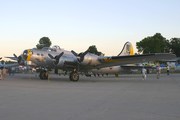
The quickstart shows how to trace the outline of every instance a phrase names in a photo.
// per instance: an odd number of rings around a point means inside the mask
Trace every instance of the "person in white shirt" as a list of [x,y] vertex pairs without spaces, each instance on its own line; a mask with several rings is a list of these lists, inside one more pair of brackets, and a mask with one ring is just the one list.
[[145,68],[143,66],[142,71],[142,75],[143,79],[141,80],[146,80],[146,73],[147,73]]
[[12,67],[12,75],[16,74],[15,73],[15,67]]
[[24,66],[24,73],[25,75],[27,71],[27,67],[25,66]]

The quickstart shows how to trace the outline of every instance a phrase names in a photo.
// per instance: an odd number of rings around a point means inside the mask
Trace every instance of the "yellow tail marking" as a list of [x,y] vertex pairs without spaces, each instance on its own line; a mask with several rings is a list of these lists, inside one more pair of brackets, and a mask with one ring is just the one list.
[[[131,45],[130,55],[134,55],[133,46]],[[135,64],[130,64],[133,65]]]
[[130,55],[134,55],[133,46],[131,45]]

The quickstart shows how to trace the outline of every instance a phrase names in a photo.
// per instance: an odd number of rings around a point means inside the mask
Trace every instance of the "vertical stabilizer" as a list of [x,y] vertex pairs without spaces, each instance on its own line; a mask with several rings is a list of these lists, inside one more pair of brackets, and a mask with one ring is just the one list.
[[133,47],[131,43],[130,42],[126,42],[124,45],[122,51],[117,55],[119,56],[132,55],[134,54]]

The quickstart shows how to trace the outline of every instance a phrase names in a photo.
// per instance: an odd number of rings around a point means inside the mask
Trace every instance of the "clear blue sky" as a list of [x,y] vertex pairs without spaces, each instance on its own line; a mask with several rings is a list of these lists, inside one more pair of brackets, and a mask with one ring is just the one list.
[[133,45],[136,53],[136,43],[148,36],[152,36],[157,32],[163,34],[161,35],[168,39],[175,37],[180,38],[180,0],[0,0],[0,45],[0,56],[13,56],[13,52],[19,56],[24,49],[36,47],[40,38],[45,36],[50,38],[52,45],[58,45],[62,48],[68,50],[73,50],[77,52],[82,52],[92,45],[96,45],[97,49],[102,52],[107,56],[116,55],[120,52],[125,42],[130,41]]

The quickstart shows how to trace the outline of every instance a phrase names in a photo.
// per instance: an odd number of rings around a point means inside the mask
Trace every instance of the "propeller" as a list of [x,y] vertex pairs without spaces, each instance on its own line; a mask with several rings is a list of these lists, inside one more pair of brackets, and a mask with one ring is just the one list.
[[22,60],[22,57],[20,56],[16,57],[18,56],[15,54],[13,54],[15,58],[15,61],[16,59],[19,64]]
[[74,55],[77,57],[79,63],[83,62],[84,58],[84,56],[91,50],[89,49],[87,50],[83,53],[77,54],[75,51],[71,50],[71,51],[73,54]]
[[19,58],[15,55],[17,54],[13,54],[15,58]]
[[50,54],[47,55],[53,60],[55,65],[57,65],[59,62],[60,57],[65,53],[63,52],[58,55],[54,57]]

